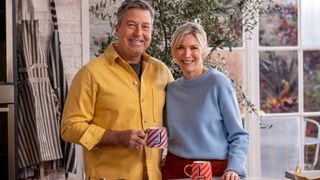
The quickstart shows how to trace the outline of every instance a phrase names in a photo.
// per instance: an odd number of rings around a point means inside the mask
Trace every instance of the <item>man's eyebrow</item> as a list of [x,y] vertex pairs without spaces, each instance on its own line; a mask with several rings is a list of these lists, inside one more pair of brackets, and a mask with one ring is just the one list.
[[[126,23],[136,23],[136,21],[132,20],[127,20]],[[143,25],[151,25],[151,23],[149,22],[142,22]]]
[[135,21],[131,20],[127,20],[126,23],[135,23]]

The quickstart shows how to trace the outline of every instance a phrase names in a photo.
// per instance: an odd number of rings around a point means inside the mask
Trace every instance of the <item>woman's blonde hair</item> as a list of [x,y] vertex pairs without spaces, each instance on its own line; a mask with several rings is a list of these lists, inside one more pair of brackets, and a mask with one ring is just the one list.
[[178,27],[175,32],[173,36],[172,41],[171,52],[173,57],[177,47],[181,41],[184,36],[190,34],[194,36],[198,40],[203,51],[203,52],[202,56],[204,60],[208,55],[209,53],[209,49],[208,45],[206,32],[205,32],[203,27],[198,23],[192,22],[186,22],[186,23]]

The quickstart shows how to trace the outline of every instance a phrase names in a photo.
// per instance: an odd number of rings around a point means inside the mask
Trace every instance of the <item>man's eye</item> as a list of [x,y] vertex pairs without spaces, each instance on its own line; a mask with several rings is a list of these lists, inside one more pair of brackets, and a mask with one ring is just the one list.
[[151,28],[148,26],[142,26],[143,29],[148,30]]
[[131,28],[135,27],[135,24],[129,24],[127,25],[130,29]]

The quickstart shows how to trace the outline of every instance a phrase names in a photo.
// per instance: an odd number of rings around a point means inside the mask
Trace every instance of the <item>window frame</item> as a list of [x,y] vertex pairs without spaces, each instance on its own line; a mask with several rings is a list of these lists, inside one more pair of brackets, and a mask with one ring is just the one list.
[[[300,139],[301,147],[299,158],[299,166],[304,168],[304,137],[305,133],[304,126],[305,128],[304,119],[305,117],[320,116],[320,111],[316,112],[304,112],[304,93],[303,84],[304,86],[303,77],[303,52],[308,50],[316,50],[320,51],[320,45],[310,46],[302,46],[302,33],[301,29],[302,25],[301,20],[301,9],[302,5],[301,0],[296,0],[297,6],[297,15],[298,17],[297,22],[298,38],[298,42],[297,46],[283,46],[267,47],[259,45],[259,21],[251,36],[251,40],[246,40],[244,45],[246,50],[246,54],[247,60],[245,66],[245,72],[244,83],[248,97],[250,97],[252,102],[256,105],[257,109],[260,109],[260,101],[259,60],[259,52],[264,51],[282,51],[286,50],[293,51],[297,51],[298,57],[298,112],[282,113],[263,114],[262,117],[276,117],[299,116],[300,120],[300,124],[302,128],[302,131]],[[260,130],[258,118],[253,114],[245,113],[245,128],[249,131],[251,136],[248,159],[247,168],[249,176],[261,176],[260,139]]]

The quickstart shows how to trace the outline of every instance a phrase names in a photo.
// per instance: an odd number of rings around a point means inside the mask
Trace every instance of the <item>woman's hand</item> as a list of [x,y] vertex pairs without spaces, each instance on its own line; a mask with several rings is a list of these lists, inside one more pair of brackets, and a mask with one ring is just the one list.
[[222,180],[240,180],[240,178],[238,174],[236,172],[232,171],[228,171],[224,173],[221,179]]

